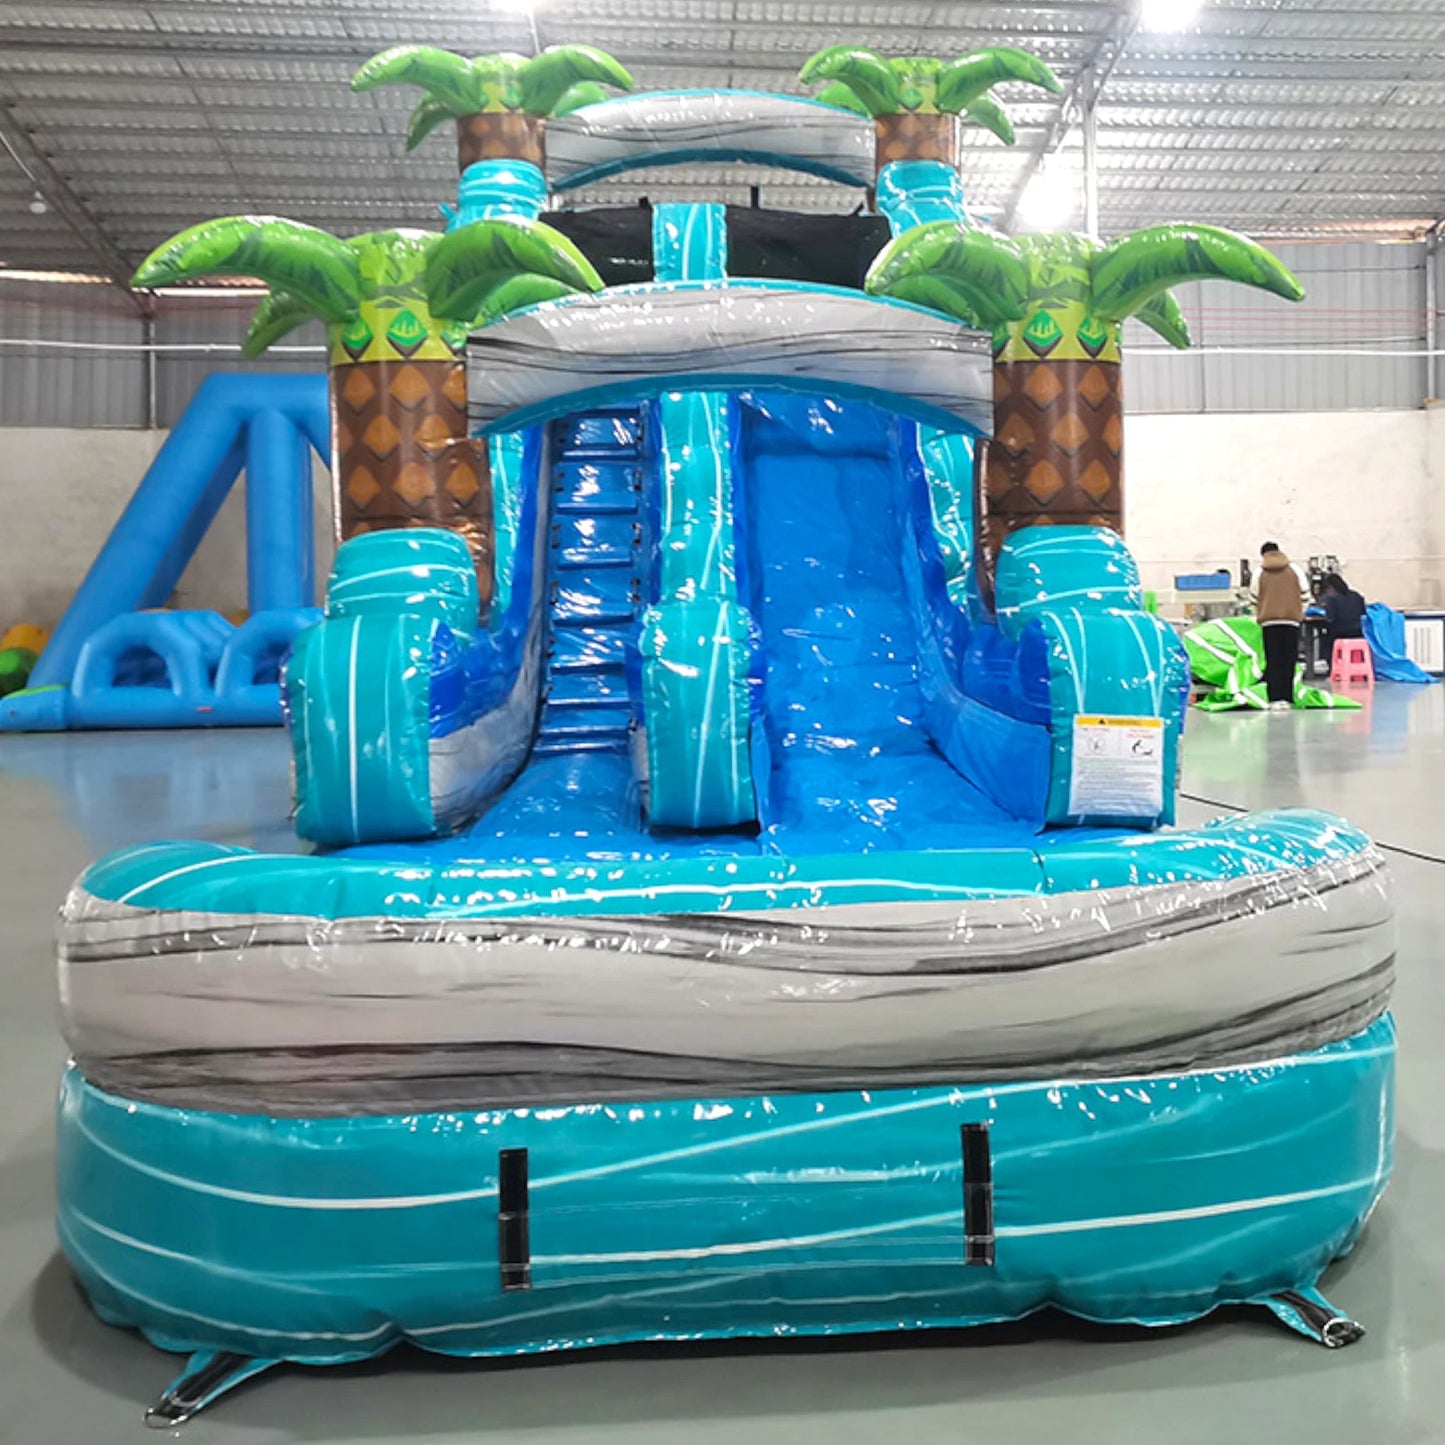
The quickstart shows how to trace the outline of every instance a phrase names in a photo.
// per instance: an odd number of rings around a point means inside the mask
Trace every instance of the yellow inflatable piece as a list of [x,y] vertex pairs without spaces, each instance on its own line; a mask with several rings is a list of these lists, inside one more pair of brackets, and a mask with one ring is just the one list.
[[0,638],[0,651],[13,648],[28,650],[38,655],[42,650],[49,638],[49,631],[32,624],[22,623],[11,626]]

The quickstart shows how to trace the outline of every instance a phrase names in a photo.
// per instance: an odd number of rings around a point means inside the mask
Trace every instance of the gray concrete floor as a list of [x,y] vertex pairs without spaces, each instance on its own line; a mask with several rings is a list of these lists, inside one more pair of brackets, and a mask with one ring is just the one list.
[[[404,1351],[365,1369],[279,1372],[245,1387],[184,1429],[188,1445],[257,1445],[262,1442],[698,1441],[861,1441],[1156,1442],[1367,1442],[1376,1445],[1445,1440],[1445,1067],[1445,981],[1437,971],[1445,932],[1445,864],[1392,854],[1401,914],[1397,1175],[1356,1254],[1326,1277],[1326,1292],[1371,1330],[1353,1349],[1330,1355],[1256,1314],[1234,1311],[1186,1328],[1159,1331],[1090,1329],[1050,1315],[1000,1330],[827,1342],[620,1351],[495,1366],[439,1361]],[[0,912],[6,939],[0,978],[0,1441],[29,1445],[105,1445],[142,1435],[141,1411],[173,1373],[174,1359],[96,1321],[74,1290],[53,1239],[51,1109],[63,1051],[56,1032],[50,935],[54,912],[69,882],[96,853],[129,842],[184,835],[289,849],[286,745],[274,732],[0,738]],[[1445,689],[1380,685],[1366,713],[1192,716],[1185,762],[1185,791],[1211,803],[1185,802],[1182,822],[1196,823],[1228,806],[1306,804],[1342,812],[1394,848],[1445,857]]]

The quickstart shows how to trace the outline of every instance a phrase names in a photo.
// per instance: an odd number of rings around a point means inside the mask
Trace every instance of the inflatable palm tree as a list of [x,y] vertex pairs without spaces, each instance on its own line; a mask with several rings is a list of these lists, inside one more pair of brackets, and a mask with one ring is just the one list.
[[1305,294],[1299,280],[1267,250],[1242,235],[1209,225],[1171,224],[1141,230],[1108,244],[1074,233],[1037,234],[1011,239],[950,221],[920,225],[898,236],[876,259],[864,284],[868,291],[925,305],[992,332],[994,364],[994,430],[985,469],[986,536],[993,549],[1013,530],[1030,525],[1091,524],[1123,530],[1120,334],[1124,318],[1135,315],[1177,348],[1189,346],[1189,331],[1170,287],[1192,280],[1216,278],[1247,284],[1296,302]]
[[411,150],[445,120],[456,121],[460,170],[486,159],[520,160],[544,167],[546,119],[605,97],[604,85],[628,91],[633,83],[628,72],[613,56],[587,45],[553,46],[532,58],[509,52],[468,58],[435,47],[406,45],[385,50],[363,64],[352,79],[352,90],[365,91],[385,83],[416,84],[425,92],[411,115],[406,146]]
[[162,244],[141,264],[132,284],[149,288],[209,275],[257,276],[273,288],[256,311],[243,350],[252,357],[313,317],[325,322],[330,354],[334,482],[340,538],[371,530],[418,525],[444,526],[463,535],[474,553],[484,593],[490,595],[492,532],[490,483],[484,453],[467,435],[464,346],[468,330],[516,307],[578,291],[601,289],[601,279],[571,241],[545,224],[512,218],[466,225],[446,235],[406,229],[374,232],[343,240],[314,227],[281,218],[234,216],[200,223]]
[[929,57],[886,58],[871,49],[841,44],[818,51],[799,71],[802,82],[830,81],[817,99],[870,116],[876,124],[876,170],[898,160],[936,160],[958,168],[960,118],[985,128],[1009,146],[1015,141],[1014,129],[1005,109],[987,93],[1004,81],[1023,81],[1057,94],[1063,88],[1051,68],[1032,54],[1010,47],[990,47],[949,62]]

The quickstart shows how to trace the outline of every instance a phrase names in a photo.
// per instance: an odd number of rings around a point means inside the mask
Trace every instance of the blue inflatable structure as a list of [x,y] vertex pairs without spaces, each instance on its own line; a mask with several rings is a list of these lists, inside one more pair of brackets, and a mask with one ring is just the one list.
[[[298,631],[316,621],[311,452],[330,456],[326,380],[318,375],[213,375],[203,384],[148,470],[39,659],[26,690],[0,700],[0,728],[15,730],[231,726],[280,722],[279,667]],[[242,469],[246,477],[247,588],[250,617],[238,628],[212,611],[161,611]]]
[[1370,646],[1376,675],[1387,680],[1416,684],[1431,684],[1439,681],[1407,656],[1405,619],[1404,615],[1384,604],[1376,602],[1368,605],[1363,622],[1364,635]]
[[[1025,527],[1006,538],[985,587],[975,556],[973,449],[988,428],[987,342],[931,312],[819,283],[730,279],[727,217],[716,207],[682,205],[652,215],[653,281],[541,303],[471,339],[471,411],[493,438],[496,584],[487,613],[462,539],[429,529],[363,535],[340,548],[319,623],[299,634],[284,677],[303,856],[184,841],[118,851],[88,869],[65,903],[59,947],[64,1024],[73,1055],[59,1109],[59,1232],[98,1314],[192,1358],[154,1413],[169,1425],[278,1360],[323,1364],[374,1357],[403,1340],[454,1355],[508,1355],[627,1341],[840,1333],[1011,1320],[1050,1304],[1094,1320],[1171,1325],[1227,1304],[1258,1305],[1324,1346],[1348,1345],[1362,1328],[1318,1292],[1321,1273],[1352,1247],[1387,1183],[1393,1160],[1393,911],[1381,853],[1341,819],[1287,810],[1174,829],[1175,782],[1189,681],[1183,647],[1144,607],[1137,568],[1119,536],[1094,526]],[[898,227],[962,205],[955,181],[925,165],[889,177]],[[729,153],[757,154],[759,129],[787,98],[731,97]],[[577,167],[622,164],[591,121]],[[810,131],[804,161],[853,153]]]

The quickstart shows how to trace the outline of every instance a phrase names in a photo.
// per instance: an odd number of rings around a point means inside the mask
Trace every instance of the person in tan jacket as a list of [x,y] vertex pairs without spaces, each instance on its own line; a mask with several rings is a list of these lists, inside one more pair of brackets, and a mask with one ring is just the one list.
[[1307,584],[1298,570],[1274,542],[1265,542],[1261,548],[1261,564],[1255,587],[1256,617],[1262,627],[1265,656],[1265,680],[1270,709],[1287,710],[1293,706],[1294,687],[1304,609],[1309,599]]

